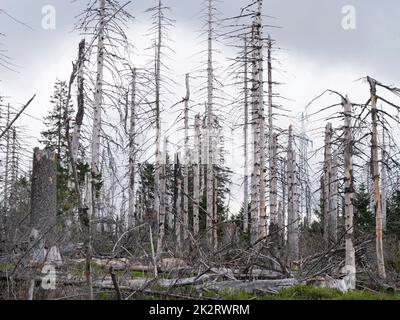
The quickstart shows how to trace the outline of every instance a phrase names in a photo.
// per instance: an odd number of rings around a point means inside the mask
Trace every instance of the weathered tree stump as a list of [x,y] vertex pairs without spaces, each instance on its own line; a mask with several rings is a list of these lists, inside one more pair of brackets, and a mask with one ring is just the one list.
[[35,148],[34,151],[32,175],[31,202],[31,225],[32,229],[31,236],[31,240],[34,245],[33,262],[41,263],[45,261],[58,264],[62,262],[59,251],[56,245],[56,238],[57,232],[56,228],[57,202],[57,187],[56,164],[56,154],[52,151]]

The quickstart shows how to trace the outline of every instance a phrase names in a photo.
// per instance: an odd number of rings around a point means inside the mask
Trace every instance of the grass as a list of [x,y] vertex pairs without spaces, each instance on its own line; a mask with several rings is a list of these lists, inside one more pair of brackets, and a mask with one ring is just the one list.
[[400,273],[400,252],[397,252],[395,256],[392,259],[388,260],[388,267],[394,270],[395,272]]
[[10,271],[14,269],[15,265],[12,263],[8,263],[4,262],[6,263],[0,263],[0,271],[3,272]]
[[376,293],[357,290],[345,293],[342,293],[334,289],[313,287],[304,285],[296,285],[294,287],[282,290],[277,294],[256,295],[247,293],[244,291],[231,292],[233,291],[224,291],[220,293],[221,298],[225,300],[248,300],[252,299],[263,300],[400,300],[400,294],[391,294],[382,292]]

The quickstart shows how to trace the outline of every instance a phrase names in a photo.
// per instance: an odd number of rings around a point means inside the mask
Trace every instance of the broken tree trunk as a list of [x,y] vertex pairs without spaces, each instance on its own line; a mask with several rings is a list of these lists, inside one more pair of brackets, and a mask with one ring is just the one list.
[[344,159],[345,170],[344,174],[345,208],[344,212],[345,218],[345,271],[348,277],[349,277],[350,289],[355,289],[356,283],[356,275],[355,252],[353,240],[353,234],[354,230],[353,219],[354,215],[353,210],[353,195],[354,191],[353,178],[353,162],[352,158],[353,154],[352,120],[352,106],[347,96],[345,101],[344,98],[342,102],[344,109],[344,128],[345,132]]
[[75,119],[74,129],[72,139],[72,157],[76,160],[78,155],[80,140],[81,128],[83,123],[84,113],[84,67],[85,57],[84,59],[85,51],[85,38],[79,43],[78,66],[78,70],[77,81],[78,85],[77,106],[77,113]]
[[56,245],[56,240],[57,232],[56,227],[57,205],[57,187],[56,164],[56,155],[53,151],[43,150],[35,147],[34,152],[32,172],[31,207],[31,223],[32,229],[31,236],[36,243],[33,258],[33,262],[42,263],[46,261],[57,264],[61,263],[61,257],[58,249]]
[[371,161],[373,181],[373,185],[374,205],[376,221],[376,249],[378,272],[380,279],[386,279],[386,275],[385,268],[383,252],[383,245],[382,216],[381,199],[379,181],[380,177],[379,172],[378,153],[377,124],[377,106],[376,83],[374,80],[368,77],[369,85],[370,83],[371,103],[371,118],[372,122],[371,137]]

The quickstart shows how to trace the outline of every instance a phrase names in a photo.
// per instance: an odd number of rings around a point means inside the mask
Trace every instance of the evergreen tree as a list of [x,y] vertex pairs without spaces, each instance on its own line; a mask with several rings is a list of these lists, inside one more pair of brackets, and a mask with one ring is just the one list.
[[70,174],[69,173],[68,143],[66,139],[66,135],[64,123],[65,116],[71,118],[73,111],[71,100],[67,102],[68,94],[68,86],[66,82],[57,79],[54,87],[54,91],[50,101],[52,108],[44,119],[44,123],[47,129],[41,133],[42,139],[40,142],[44,145],[46,149],[50,149],[56,151],[57,155],[57,196],[58,210],[60,214],[70,211],[72,207],[71,197],[72,193],[69,189]]
[[387,212],[387,233],[393,235],[397,237],[397,239],[400,239],[400,190],[396,190],[390,198],[389,197]]
[[363,182],[359,187],[354,196],[353,203],[354,207],[355,223],[355,230],[356,234],[362,232],[372,233],[374,229],[375,225],[375,219],[370,207],[370,196],[367,191],[367,188]]

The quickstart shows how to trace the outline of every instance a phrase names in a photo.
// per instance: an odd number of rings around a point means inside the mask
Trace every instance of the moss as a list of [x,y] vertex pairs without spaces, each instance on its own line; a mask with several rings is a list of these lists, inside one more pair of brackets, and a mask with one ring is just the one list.
[[116,294],[115,293],[107,292],[101,292],[97,294],[97,299],[95,300],[117,300]]

